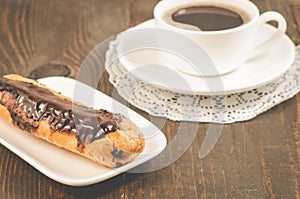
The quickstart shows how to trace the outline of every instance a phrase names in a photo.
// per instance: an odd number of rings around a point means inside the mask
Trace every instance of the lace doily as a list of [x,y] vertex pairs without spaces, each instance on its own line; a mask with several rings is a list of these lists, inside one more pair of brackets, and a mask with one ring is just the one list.
[[248,91],[226,95],[212,96],[192,95],[179,93],[175,93],[167,89],[159,88],[152,85],[146,85],[141,81],[131,76],[123,66],[117,61],[111,59],[111,55],[117,44],[112,41],[106,55],[106,67],[109,74],[109,80],[115,87],[120,96],[134,106],[154,116],[158,116],[165,117],[171,120],[178,121],[210,122],[225,123],[231,123],[239,121],[243,121],[251,119],[280,103],[292,97],[300,91],[300,44],[296,48],[296,54],[294,62],[287,72],[274,81],[264,86]]

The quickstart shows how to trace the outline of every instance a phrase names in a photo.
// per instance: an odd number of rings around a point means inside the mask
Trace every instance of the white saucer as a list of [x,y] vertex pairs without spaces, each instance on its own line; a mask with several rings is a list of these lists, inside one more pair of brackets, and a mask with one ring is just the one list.
[[[118,168],[108,168],[95,163],[85,158],[78,155],[57,147],[44,141],[34,137],[29,134],[9,125],[0,119],[0,124],[1,128],[0,133],[0,143],[23,159],[45,175],[61,183],[74,186],[84,186],[103,181],[135,167],[151,159],[159,154],[166,146],[167,141],[165,136],[159,129],[146,119],[130,109],[106,95],[84,84],[68,78],[60,77],[47,77],[38,81],[49,87],[71,98],[75,97],[76,100],[88,106],[96,108],[102,108],[125,115],[135,122],[145,136],[145,149],[136,159],[129,163]],[[94,103],[91,103],[91,99],[86,95],[82,95],[82,92],[79,96],[74,94],[75,84],[76,86],[76,90],[84,91],[85,94],[89,93],[93,94]]]
[[[123,67],[130,71],[134,71],[133,75],[146,83],[150,83],[163,88],[176,92],[190,94],[210,95],[227,94],[250,90],[264,85],[279,77],[287,71],[293,62],[295,55],[295,46],[288,36],[284,35],[278,42],[274,44],[270,50],[262,56],[256,58],[248,61],[241,66],[236,70],[228,74],[214,77],[197,77],[185,74],[175,69],[170,69],[169,67],[157,69],[155,66],[146,68],[139,70],[138,66],[130,64],[123,64],[128,62],[121,62]],[[161,58],[149,51],[145,50],[137,53],[138,59],[144,59],[145,62],[154,63]],[[270,25],[265,25],[262,29],[257,42],[266,38],[274,32],[275,28]],[[137,29],[148,28],[155,28],[154,20],[152,19],[133,27]]]

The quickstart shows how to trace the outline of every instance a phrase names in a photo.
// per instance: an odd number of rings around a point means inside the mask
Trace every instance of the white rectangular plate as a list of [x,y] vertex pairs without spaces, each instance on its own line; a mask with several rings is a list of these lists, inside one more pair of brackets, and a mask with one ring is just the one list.
[[39,82],[61,93],[66,96],[74,99],[86,105],[97,109],[102,108],[115,113],[120,113],[130,118],[141,130],[145,137],[145,149],[135,160],[125,165],[115,169],[108,168],[95,163],[85,158],[62,149],[32,136],[28,133],[21,131],[16,128],[11,126],[2,120],[0,120],[0,143],[16,154],[42,173],[54,180],[67,185],[76,186],[84,186],[100,182],[133,168],[153,158],[162,152],[166,146],[166,138],[160,130],[150,122],[135,112],[108,96],[82,83],[72,79],[63,77],[49,77],[38,80]]

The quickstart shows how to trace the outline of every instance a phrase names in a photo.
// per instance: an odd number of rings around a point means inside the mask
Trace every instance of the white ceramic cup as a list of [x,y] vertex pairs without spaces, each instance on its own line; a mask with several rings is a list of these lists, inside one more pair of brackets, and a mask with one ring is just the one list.
[[[205,74],[205,76],[211,76],[222,75],[233,71],[236,69],[249,59],[254,54],[266,53],[273,43],[274,43],[283,36],[286,31],[287,26],[284,17],[277,12],[272,11],[268,11],[261,14],[255,4],[247,0],[162,0],[154,7],[154,18],[156,27],[171,30],[184,35],[188,37],[201,46],[214,63],[216,67],[216,72],[206,72],[202,73],[192,68],[181,68],[182,71],[188,74],[193,75]],[[250,17],[249,21],[237,27],[229,29],[212,31],[206,31],[190,30],[178,27],[170,23],[166,18],[170,13],[175,12],[180,9],[195,6],[200,6],[203,5],[208,5],[227,8],[232,8],[247,14],[248,17]],[[274,33],[268,39],[257,45],[255,43],[260,27],[270,21],[276,21],[278,24]]]

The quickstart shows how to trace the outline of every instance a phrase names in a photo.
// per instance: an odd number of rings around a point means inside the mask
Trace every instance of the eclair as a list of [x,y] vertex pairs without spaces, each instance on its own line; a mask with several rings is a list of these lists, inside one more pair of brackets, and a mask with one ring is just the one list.
[[94,109],[72,101],[73,100],[41,84],[34,80],[17,75],[13,74],[0,77],[0,118],[12,125],[39,138],[57,146],[78,154],[105,166],[113,168],[121,166],[130,162],[136,158],[143,150],[145,146],[145,141],[143,135],[137,126],[131,120],[120,114],[110,112],[104,109]]

